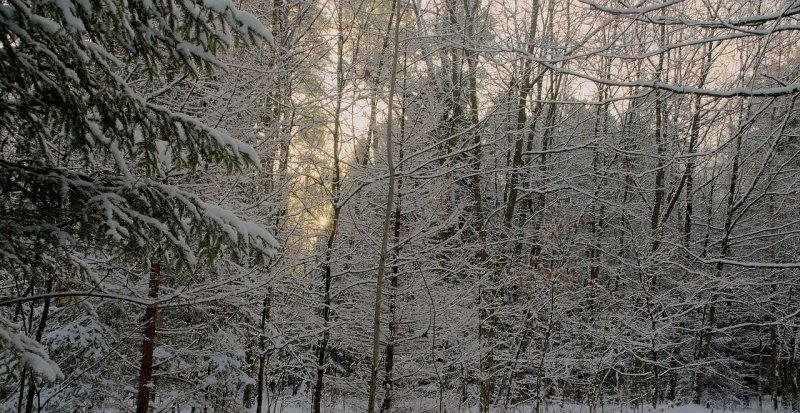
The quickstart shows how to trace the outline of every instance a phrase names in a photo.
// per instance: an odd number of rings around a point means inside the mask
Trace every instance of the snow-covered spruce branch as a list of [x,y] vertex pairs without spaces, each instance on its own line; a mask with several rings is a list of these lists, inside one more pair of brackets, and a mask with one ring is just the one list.
[[[240,260],[250,257],[259,262],[275,253],[278,243],[270,233],[262,227],[238,218],[232,213],[216,205],[204,202],[195,195],[173,186],[152,181],[146,178],[133,182],[114,176],[93,176],[32,163],[22,164],[0,160],[3,169],[0,180],[5,186],[16,189],[15,202],[9,205],[20,211],[39,200],[42,194],[50,194],[45,203],[61,208],[62,231],[69,233],[77,228],[81,234],[97,235],[97,230],[120,247],[145,247],[153,237],[164,237],[190,267],[196,265],[199,257],[208,259],[227,253]],[[17,225],[46,225],[45,221],[33,218],[30,222],[18,222]]]

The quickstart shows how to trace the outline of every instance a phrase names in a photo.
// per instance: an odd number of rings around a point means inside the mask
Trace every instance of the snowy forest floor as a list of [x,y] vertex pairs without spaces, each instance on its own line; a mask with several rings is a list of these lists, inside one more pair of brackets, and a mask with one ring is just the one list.
[[[763,397],[759,403],[758,399],[751,399],[749,403],[741,400],[735,396],[731,395],[725,400],[707,407],[691,403],[671,403],[660,405],[654,409],[650,405],[642,406],[624,406],[609,404],[598,406],[594,413],[788,413],[794,411],[787,408],[774,409],[769,396]],[[263,411],[270,413],[305,413],[311,410],[307,402],[294,399],[273,400],[268,409],[265,403]],[[397,412],[411,412],[415,413],[438,412],[438,401],[434,399],[421,398],[416,400],[399,401],[395,407]],[[349,413],[365,411],[366,402],[359,400],[343,398],[335,401],[327,400],[325,411],[332,413]],[[546,407],[545,413],[590,413],[589,405],[573,404],[553,404]],[[501,405],[491,409],[491,413],[532,413],[536,411],[535,404],[521,404],[504,410]],[[451,406],[445,405],[442,411],[448,413],[479,413],[479,406]]]

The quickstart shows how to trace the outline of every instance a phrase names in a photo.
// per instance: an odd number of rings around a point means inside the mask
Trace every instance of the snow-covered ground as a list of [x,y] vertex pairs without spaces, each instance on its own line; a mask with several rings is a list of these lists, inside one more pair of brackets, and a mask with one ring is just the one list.
[[[654,409],[650,405],[634,407],[630,406],[608,405],[598,406],[595,411],[591,412],[589,406],[576,404],[554,405],[547,406],[546,413],[788,413],[792,411],[785,409],[773,409],[771,400],[767,397],[762,398],[761,403],[756,399],[752,399],[748,402],[732,396],[727,399],[707,407],[691,403],[671,403],[658,406]],[[265,406],[264,412],[277,413],[306,413],[310,411],[310,407],[306,401],[288,399],[274,402],[268,411]],[[328,401],[323,409],[327,413],[352,413],[366,411],[365,402],[353,400],[342,399],[337,401]],[[399,402],[397,407],[399,412],[420,413],[439,413],[437,401],[429,399],[420,400]],[[492,409],[492,413],[535,413],[535,405],[521,405],[504,410],[500,407]],[[449,406],[445,405],[442,411],[448,413],[479,413],[479,406]]]

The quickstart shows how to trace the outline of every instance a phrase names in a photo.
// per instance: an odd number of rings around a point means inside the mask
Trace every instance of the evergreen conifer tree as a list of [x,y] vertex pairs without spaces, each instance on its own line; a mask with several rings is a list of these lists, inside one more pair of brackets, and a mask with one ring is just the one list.
[[[259,165],[255,149],[181,111],[155,104],[130,79],[143,79],[151,85],[166,85],[167,77],[194,76],[225,69],[215,54],[237,43],[262,47],[273,39],[253,15],[241,11],[229,0],[180,1],[162,0],[138,0],[34,1],[10,0],[0,6],[0,201],[0,378],[18,378],[26,367],[38,377],[54,381],[62,374],[30,331],[24,333],[18,311],[22,303],[48,301],[58,294],[104,294],[87,256],[100,253],[111,257],[135,254],[183,268],[192,268],[224,255],[249,264],[265,263],[278,245],[266,229],[238,218],[232,213],[172,184],[166,178],[170,169],[196,173],[216,164],[231,172]],[[54,294],[53,282],[61,286]]]

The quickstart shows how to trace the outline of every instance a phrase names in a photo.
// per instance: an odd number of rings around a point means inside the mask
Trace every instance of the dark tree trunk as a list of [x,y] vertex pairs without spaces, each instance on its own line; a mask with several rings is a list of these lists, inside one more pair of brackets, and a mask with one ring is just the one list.
[[270,287],[269,291],[263,302],[262,313],[260,328],[261,337],[259,339],[259,360],[256,395],[256,412],[261,413],[263,409],[263,399],[265,376],[265,367],[267,362],[266,355],[266,345],[264,336],[266,327],[266,323],[270,317],[271,300],[272,292],[272,288]]
[[313,413],[321,413],[321,401],[324,381],[326,353],[330,337],[329,324],[331,313],[331,293],[333,249],[338,226],[341,207],[340,203],[341,183],[340,155],[342,102],[346,78],[345,80],[343,63],[344,55],[344,49],[343,18],[341,8],[337,8],[337,22],[339,35],[337,37],[337,91],[334,118],[333,145],[333,175],[331,185],[333,215],[330,222],[331,228],[327,240],[323,265],[324,287],[321,314],[324,323],[322,335],[317,344],[316,351],[317,365],[316,378],[312,402]]
[[[381,413],[390,411],[393,399],[393,375],[395,344],[397,333],[398,320],[397,313],[397,295],[399,287],[399,257],[401,250],[400,238],[401,230],[401,214],[402,200],[401,193],[403,186],[403,180],[398,178],[397,189],[397,200],[395,204],[394,219],[394,240],[395,248],[394,255],[395,261],[392,266],[392,275],[390,281],[391,288],[389,295],[389,333],[385,353],[385,374],[383,382],[384,392],[384,398],[380,410]],[[405,99],[405,95],[400,118],[400,135],[403,142],[405,138],[405,118],[406,114]],[[403,148],[401,143],[399,150],[399,162],[403,163]],[[405,71],[404,69],[403,90],[406,90],[405,77]],[[404,68],[406,59],[404,54]]]
[[[35,338],[37,342],[41,342],[44,330],[47,322],[51,300],[51,297],[45,298],[42,313],[37,330]],[[36,386],[36,382],[33,380],[33,376],[31,376],[31,382],[28,388],[26,398],[26,406],[25,413],[32,413],[33,409],[33,403],[35,394],[38,393]],[[50,276],[46,282],[45,291],[47,294],[52,292],[54,277]]]

